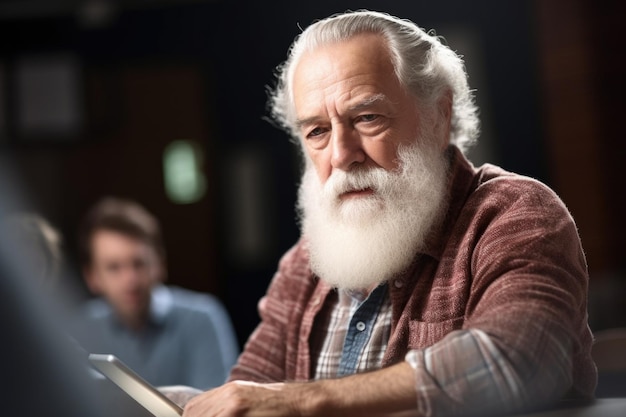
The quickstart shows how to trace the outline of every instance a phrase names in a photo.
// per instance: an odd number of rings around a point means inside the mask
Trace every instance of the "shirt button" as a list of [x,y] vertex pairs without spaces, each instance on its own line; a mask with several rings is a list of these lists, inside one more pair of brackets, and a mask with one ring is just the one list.
[[398,279],[397,278],[394,282],[394,286],[398,289],[403,287],[404,283],[402,280]]
[[366,326],[364,322],[360,321],[356,323],[356,328],[358,331],[362,331],[365,330]]

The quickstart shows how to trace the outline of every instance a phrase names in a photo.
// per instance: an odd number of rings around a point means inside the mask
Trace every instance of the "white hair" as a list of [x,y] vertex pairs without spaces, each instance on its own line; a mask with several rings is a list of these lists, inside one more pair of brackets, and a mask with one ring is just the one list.
[[439,99],[448,92],[452,93],[452,110],[450,134],[450,142],[465,151],[475,142],[479,131],[479,123],[476,106],[468,82],[463,60],[437,37],[426,32],[412,22],[394,17],[384,13],[361,10],[335,15],[316,22],[304,30],[296,39],[290,48],[287,60],[278,67],[276,76],[277,80],[275,88],[269,90],[270,99],[269,104],[273,119],[298,142],[298,131],[295,124],[296,116],[292,89],[293,75],[297,63],[303,54],[325,44],[340,42],[364,33],[379,34],[385,39],[398,80],[416,99],[422,110],[435,110]]

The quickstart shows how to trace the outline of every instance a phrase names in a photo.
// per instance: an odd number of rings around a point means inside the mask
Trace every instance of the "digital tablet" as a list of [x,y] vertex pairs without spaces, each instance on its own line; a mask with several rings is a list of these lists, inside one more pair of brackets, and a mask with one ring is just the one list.
[[137,374],[114,355],[106,354],[90,354],[89,359],[93,366],[103,374],[156,417],[181,417],[183,409],[160,392],[154,387]]

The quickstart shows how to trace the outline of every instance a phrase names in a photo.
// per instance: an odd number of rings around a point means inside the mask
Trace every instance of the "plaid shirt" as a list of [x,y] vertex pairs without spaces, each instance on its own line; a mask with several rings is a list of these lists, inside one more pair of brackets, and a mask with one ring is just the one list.
[[[319,314],[328,321],[321,323],[313,329],[311,336],[311,359],[313,372],[312,379],[324,379],[381,368],[383,358],[388,342],[392,320],[392,314],[391,303],[386,291],[381,291],[379,299],[373,299],[364,292],[352,291],[336,291],[327,298],[324,309],[329,311]],[[370,314],[362,320],[354,319],[356,311],[369,303],[374,305]],[[347,355],[353,355],[357,361],[346,369],[341,369],[342,360]],[[354,338],[349,335],[364,336],[362,342],[350,343]]]
[[[592,338],[587,322],[588,277],[583,253],[575,224],[565,206],[552,191],[537,181],[510,173],[491,165],[475,169],[455,147],[450,146],[451,167],[449,177],[450,201],[444,222],[430,237],[425,251],[416,255],[414,263],[402,274],[389,281],[387,287],[391,308],[391,327],[381,366],[388,366],[406,359],[415,369],[417,406],[420,415],[452,415],[516,411],[557,401],[569,392],[580,397],[593,397],[597,374],[590,354]],[[322,280],[317,279],[310,271],[306,239],[302,239],[283,257],[266,295],[259,303],[261,322],[248,341],[229,378],[267,382],[312,379],[318,372],[319,341],[328,337],[318,335],[330,326],[334,291]]]

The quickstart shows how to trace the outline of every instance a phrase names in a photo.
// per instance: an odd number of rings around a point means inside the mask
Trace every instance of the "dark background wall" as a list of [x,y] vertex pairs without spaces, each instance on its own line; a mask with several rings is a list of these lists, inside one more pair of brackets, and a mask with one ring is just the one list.
[[[79,282],[75,243],[76,224],[86,209],[104,194],[135,198],[158,216],[163,225],[168,253],[169,282],[218,295],[227,306],[243,343],[258,321],[256,305],[273,274],[280,255],[299,238],[293,207],[299,168],[296,152],[285,135],[266,121],[266,85],[272,84],[274,68],[284,59],[291,40],[312,20],[349,9],[370,8],[407,18],[445,37],[452,48],[466,55],[471,85],[476,88],[483,121],[483,138],[470,157],[477,164],[488,161],[544,181],[560,194],[578,223],[588,259],[592,283],[591,318],[594,329],[626,324],[626,314],[620,304],[624,294],[624,176],[620,169],[626,153],[620,121],[625,109],[623,38],[618,29],[626,14],[621,2],[513,0],[387,1],[223,1],[25,1],[0,3],[0,150],[3,164],[11,164],[28,198],[15,209],[39,211],[64,233],[71,274]],[[20,116],[20,75],[29,64],[55,59],[73,63],[80,121],[64,132],[24,130]],[[198,203],[180,205],[168,200],[164,190],[162,159],[164,148],[175,139],[193,139],[201,144],[209,192]]]

